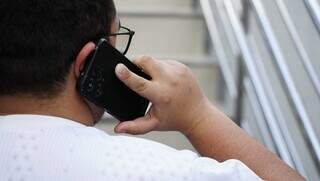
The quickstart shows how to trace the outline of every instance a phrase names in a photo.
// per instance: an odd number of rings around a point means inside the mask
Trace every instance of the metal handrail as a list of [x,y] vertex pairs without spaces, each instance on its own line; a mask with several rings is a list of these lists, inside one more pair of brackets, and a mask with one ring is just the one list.
[[234,38],[232,30],[229,28],[228,27],[227,21],[224,20],[224,17],[221,10],[219,9],[223,9],[222,8],[218,6],[216,7],[215,8],[216,15],[218,15],[220,17],[221,21],[220,20],[221,24],[221,25],[223,29],[223,32],[224,30],[228,41],[230,42],[230,46],[232,51],[235,55],[239,55],[239,49],[236,44]]
[[[254,59],[251,48],[248,44],[244,25],[241,24],[239,16],[236,15],[232,2],[229,0],[214,1],[206,0],[200,0],[203,9],[211,9],[211,11],[204,11],[204,13],[208,26],[213,26],[214,31],[210,31],[211,35],[218,36],[215,38],[221,41],[217,27],[216,29],[218,18],[212,16],[217,15],[220,19],[221,13],[214,14],[213,11],[220,11],[212,7],[218,8],[218,3],[223,3],[226,10],[229,21],[231,21],[231,27],[236,37],[236,42],[239,46],[249,75],[248,76],[254,87],[254,91],[257,98],[257,102],[260,106],[270,132],[277,146],[277,151],[282,159],[290,165],[298,170],[303,176],[307,176],[307,171],[302,163],[303,161],[298,152],[297,144],[295,144],[283,113],[281,112],[280,103],[271,87],[270,82],[264,80],[268,80],[265,72],[261,73],[257,66],[264,67],[255,63],[262,63]],[[289,95],[286,95],[294,114],[299,116],[297,118],[298,122],[304,129],[302,134],[307,144],[312,146],[310,150],[315,162],[316,169],[319,169],[319,163],[317,147],[319,143],[311,124],[310,120],[298,91],[294,83],[285,60],[267,17],[259,0],[248,0],[249,4],[253,7],[253,14],[261,28],[262,32],[274,61],[276,62],[278,72],[283,85]],[[284,5],[282,0],[276,1],[282,17],[299,54],[305,69],[309,76],[318,95],[319,95],[319,81],[315,69],[312,65],[310,58],[305,48],[286,7]],[[213,40],[216,49],[223,52],[223,48]],[[249,102],[253,105],[253,97],[248,95]],[[215,6],[210,6],[210,3],[215,4]],[[215,23],[208,23],[213,20]],[[245,84],[246,92],[248,89]],[[305,135],[309,138],[308,140]]]
[[274,143],[274,141],[271,134],[270,135],[268,134],[270,131],[270,127],[266,124],[264,125],[262,121],[260,121],[264,119],[260,115],[262,114],[265,119],[265,114],[264,116],[262,112],[261,114],[260,113],[261,106],[257,100],[257,96],[255,91],[252,85],[252,81],[249,79],[245,79],[243,83],[244,84],[244,88],[247,93],[248,100],[250,104],[253,111],[254,116],[256,117],[258,128],[260,129],[263,141],[266,146],[271,150],[278,152],[277,148]]
[[[302,164],[302,161],[298,154],[298,152],[293,139],[290,134],[290,132],[286,120],[285,122],[285,117],[282,111],[281,110],[281,106],[279,100],[275,94],[273,90],[273,86],[272,86],[270,81],[268,81],[268,75],[266,70],[264,67],[263,62],[260,57],[262,57],[258,55],[254,57],[261,73],[262,79],[264,83],[266,92],[267,92],[270,102],[273,107],[272,107],[280,128],[282,131],[282,133],[287,144],[288,149],[290,152],[293,160],[298,171],[304,176],[306,176],[306,172]],[[254,41],[250,41],[253,52],[259,52],[257,48],[257,46]]]
[[[311,60],[307,52],[302,43],[302,41],[291,18],[290,17],[288,10],[285,5],[283,1],[284,0],[278,0],[274,2],[276,2],[281,15],[286,25],[293,40],[297,50],[300,56],[307,73],[312,82],[312,84],[316,91],[319,98],[320,98],[320,80],[313,65],[312,66]],[[320,13],[320,9],[318,9],[319,11]]]
[[318,2],[316,1],[318,0],[304,0],[304,2],[306,6],[309,11],[308,11],[316,27],[316,28],[320,34],[320,6]]
[[237,96],[237,89],[236,82],[234,78],[231,70],[228,64],[227,56],[226,55],[223,49],[222,41],[220,37],[219,38],[219,33],[217,29],[217,24],[213,16],[213,10],[211,9],[210,0],[200,0],[200,2],[205,20],[208,26],[207,25],[210,35],[211,39],[215,46],[216,53],[219,60],[220,66],[222,70],[222,72],[226,82],[228,92],[231,97],[234,98]]
[[279,154],[284,161],[289,165],[294,168],[296,168],[292,160],[291,155],[288,150],[283,136],[277,123],[277,120],[272,110],[272,106],[267,98],[267,94],[266,93],[259,74],[255,64],[246,39],[244,31],[237,17],[230,0],[224,0],[225,6],[228,15],[236,37],[238,43],[243,56],[244,62],[247,68],[249,76],[253,84],[263,111],[266,117],[266,119],[270,127],[270,130],[278,147]]
[[[267,121],[270,126],[270,130],[272,134],[275,139],[274,139],[279,147],[277,149],[279,154],[283,159],[287,163],[293,167],[294,167],[290,154],[287,149],[282,135],[277,123],[276,119],[273,114],[270,104],[266,98],[266,93],[265,95],[264,89],[261,82],[258,77],[258,73],[253,64],[253,59],[249,51],[249,49],[244,37],[244,31],[241,29],[240,24],[235,17],[234,19],[235,23],[230,23],[234,26],[238,25],[241,31],[235,30],[237,42],[239,45],[244,44],[244,46],[240,48],[242,52],[246,52],[244,57],[246,61],[247,68],[249,64],[249,73],[255,76],[249,76],[252,77],[252,81],[256,83],[255,85],[255,89],[260,102],[262,102],[261,106]],[[219,40],[219,34],[216,28],[216,24],[213,15],[213,10],[210,9],[210,0],[200,0],[201,4],[204,11],[204,16],[208,24],[208,28],[211,28],[211,37],[215,37],[212,39],[216,49],[219,49],[218,53],[221,51],[223,54],[223,50]],[[226,61],[221,61],[224,62]]]
[[203,17],[202,16],[201,12],[195,10],[189,9],[191,10],[179,10],[175,9],[171,10],[165,10],[149,9],[151,10],[145,9],[120,9],[118,13],[120,17],[129,16],[129,17],[156,18],[167,18],[186,19],[191,19],[189,18],[196,19],[200,19]]
[[295,84],[292,78],[287,65],[285,62],[285,59],[282,53],[277,40],[272,29],[269,21],[261,4],[260,0],[249,0],[254,10],[254,12],[262,29],[269,47],[279,69],[279,73],[283,76],[279,76],[283,79],[284,84],[290,95],[288,98],[293,104],[292,108],[297,114],[299,118],[298,119],[305,130],[305,134],[310,138],[305,140],[310,143],[312,153],[318,163],[320,162],[320,143],[313,128],[308,115],[302,101]]

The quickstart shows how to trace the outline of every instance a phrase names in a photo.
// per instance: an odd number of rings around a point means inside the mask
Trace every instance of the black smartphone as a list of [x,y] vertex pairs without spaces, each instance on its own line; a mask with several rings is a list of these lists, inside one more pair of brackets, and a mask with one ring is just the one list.
[[151,77],[144,73],[139,67],[135,65],[104,39],[100,39],[96,44],[96,48],[87,58],[85,65],[80,74],[80,76],[77,82],[77,89],[80,94],[89,101],[98,106],[104,108],[107,112],[120,121],[125,121],[132,120],[145,115],[149,104],[149,101],[136,93],[129,88],[116,77],[115,70],[116,65],[120,63],[124,64],[127,68],[136,74],[150,81]]

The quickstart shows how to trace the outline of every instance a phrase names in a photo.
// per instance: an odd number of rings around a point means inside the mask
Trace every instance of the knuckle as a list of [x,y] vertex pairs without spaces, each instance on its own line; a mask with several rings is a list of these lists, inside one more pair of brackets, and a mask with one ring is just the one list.
[[145,63],[149,61],[151,60],[149,59],[153,59],[151,57],[144,55],[142,56],[141,56],[136,60],[140,63]]
[[126,131],[126,133],[128,133],[132,135],[138,135],[139,133],[137,129],[138,128],[132,128]]
[[147,82],[145,81],[137,81],[139,82],[135,85],[134,89],[138,92],[144,92],[147,88]]
[[147,67],[147,66],[152,64],[154,63],[154,59],[152,57],[148,56],[141,56],[135,60],[134,63],[138,65],[139,66],[143,67]]
[[177,79],[172,79],[170,83],[171,86],[173,87],[177,87],[178,86],[180,81]]
[[172,100],[173,99],[169,96],[171,95],[166,94],[162,94],[160,97],[161,102],[165,104],[170,104]]
[[151,59],[152,59],[152,57],[145,55],[144,55],[139,58],[143,61],[147,61]]
[[138,125],[134,122],[131,122],[130,125],[130,129],[127,130],[127,132],[133,135],[138,135],[140,133],[140,129]]
[[152,58],[148,56],[143,56],[140,61],[141,64],[143,65],[147,65],[153,62],[154,61],[153,58]]
[[132,130],[132,135],[139,135],[147,133],[148,132],[141,127],[137,125],[135,128],[135,129]]
[[139,63],[141,63],[139,64],[143,66],[148,64],[150,62],[146,59],[141,59]]
[[179,68],[178,66],[177,69],[176,68],[178,75],[183,77],[189,73],[189,68],[185,65],[184,64],[180,64]]
[[177,61],[173,60],[168,60],[168,63],[173,64],[171,65],[179,66],[181,63]]

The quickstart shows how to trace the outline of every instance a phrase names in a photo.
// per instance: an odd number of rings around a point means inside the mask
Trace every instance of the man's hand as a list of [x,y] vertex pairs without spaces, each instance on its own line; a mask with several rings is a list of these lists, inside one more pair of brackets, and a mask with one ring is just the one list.
[[188,67],[176,61],[159,61],[145,56],[135,60],[134,63],[153,78],[150,81],[140,77],[127,69],[123,64],[119,64],[116,68],[116,75],[130,88],[139,94],[152,102],[152,106],[146,116],[135,120],[121,123],[114,128],[116,133],[143,134],[154,130],[163,131],[179,131],[187,135],[193,128],[197,126],[197,118],[202,115],[208,104],[207,98],[203,94],[196,80]]
[[116,67],[116,74],[126,85],[142,96],[150,100],[153,104],[147,116],[132,121],[120,123],[114,130],[118,133],[143,134],[155,130],[163,130],[167,131],[172,130],[179,131],[186,135],[189,140],[202,156],[209,157],[220,161],[224,161],[230,159],[238,159],[244,163],[263,179],[270,180],[304,180],[299,174],[289,167],[275,155],[269,151],[262,145],[253,139],[224,114],[218,110],[209,102],[200,89],[196,80],[188,68],[182,64],[174,61],[158,61],[148,57],[143,57],[136,60],[135,63],[151,76],[152,80],[146,80],[129,71],[123,64]]

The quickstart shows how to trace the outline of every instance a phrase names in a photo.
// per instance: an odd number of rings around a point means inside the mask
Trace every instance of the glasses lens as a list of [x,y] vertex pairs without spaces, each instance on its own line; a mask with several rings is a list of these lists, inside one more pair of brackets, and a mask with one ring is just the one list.
[[116,49],[122,53],[124,53],[126,50],[128,45],[129,39],[130,38],[129,31],[125,29],[121,28],[119,32],[120,33],[128,33],[126,34],[121,34],[116,36]]

